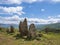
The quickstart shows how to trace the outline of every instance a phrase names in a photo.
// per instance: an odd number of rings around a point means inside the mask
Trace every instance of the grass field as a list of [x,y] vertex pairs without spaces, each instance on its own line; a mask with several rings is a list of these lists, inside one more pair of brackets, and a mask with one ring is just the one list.
[[40,37],[40,40],[35,40],[37,39],[33,40],[26,40],[21,38],[17,39],[15,39],[17,38],[13,36],[17,35],[18,32],[16,30],[16,32],[12,34],[8,34],[5,32],[0,32],[0,45],[60,45],[60,33],[47,33],[49,34],[42,33],[43,35],[44,36]]

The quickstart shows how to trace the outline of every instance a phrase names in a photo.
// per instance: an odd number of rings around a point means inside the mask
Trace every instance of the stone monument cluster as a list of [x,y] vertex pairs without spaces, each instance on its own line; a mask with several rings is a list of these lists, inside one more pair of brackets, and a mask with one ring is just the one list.
[[[28,40],[29,39],[34,39],[38,37],[41,37],[41,34],[38,34],[37,36],[36,29],[36,28],[34,24],[33,23],[28,26],[26,17],[24,20],[25,21],[20,21],[19,26],[19,33],[20,37],[22,37],[26,36]],[[12,26],[10,26],[10,30],[7,29],[8,34],[9,33],[13,33],[14,31],[14,27]]]
[[19,27],[19,31],[21,36],[24,37],[22,36],[27,36],[29,38],[35,38],[36,34],[36,29],[34,24],[30,24],[29,29],[28,28],[27,21],[26,17],[22,23],[20,20]]

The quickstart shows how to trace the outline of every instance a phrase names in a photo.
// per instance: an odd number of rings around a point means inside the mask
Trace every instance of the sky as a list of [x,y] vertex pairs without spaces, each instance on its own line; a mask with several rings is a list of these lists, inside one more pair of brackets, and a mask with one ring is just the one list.
[[60,0],[0,0],[0,24],[19,24],[19,22],[24,20],[24,18],[26,18],[28,22],[28,24],[34,23],[35,24],[45,24],[58,23],[60,22]]

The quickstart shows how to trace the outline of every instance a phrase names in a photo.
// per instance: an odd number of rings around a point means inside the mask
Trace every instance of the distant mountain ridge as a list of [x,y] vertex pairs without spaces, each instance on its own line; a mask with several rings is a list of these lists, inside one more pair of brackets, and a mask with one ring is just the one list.
[[53,23],[55,24],[50,24],[46,25],[46,27],[55,28],[60,28],[60,23]]
[[52,24],[44,24],[36,25],[37,29],[41,30],[47,27],[51,28],[60,29],[60,23],[54,23]]
[[[60,28],[60,23],[55,23],[53,24],[42,24],[36,25],[35,24],[36,28],[40,30],[46,28],[44,27],[55,28]],[[1,27],[6,27],[7,28],[11,26],[11,25],[15,27],[16,28],[18,28],[19,25],[15,24],[0,24]]]
[[15,27],[16,28],[18,28],[18,25],[16,24],[0,24],[0,28],[1,27],[9,28],[11,25]]

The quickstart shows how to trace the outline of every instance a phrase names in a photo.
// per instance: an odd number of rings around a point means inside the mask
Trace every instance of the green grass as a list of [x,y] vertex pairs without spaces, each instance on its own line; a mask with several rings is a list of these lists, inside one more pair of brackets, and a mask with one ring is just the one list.
[[17,39],[15,38],[17,37],[13,37],[18,34],[20,33],[16,31],[17,32],[10,34],[5,33],[7,32],[3,33],[5,32],[0,32],[0,45],[60,45],[60,33],[49,33],[47,34],[43,33],[42,32],[43,36],[39,38],[42,40],[38,40],[34,39],[36,40],[31,40],[29,41],[21,38]]

